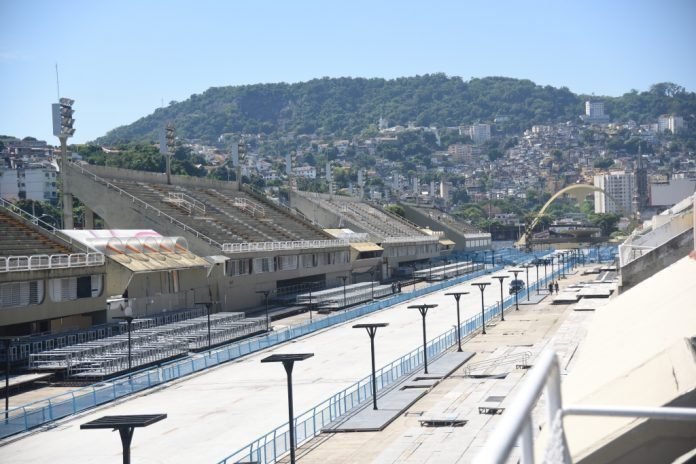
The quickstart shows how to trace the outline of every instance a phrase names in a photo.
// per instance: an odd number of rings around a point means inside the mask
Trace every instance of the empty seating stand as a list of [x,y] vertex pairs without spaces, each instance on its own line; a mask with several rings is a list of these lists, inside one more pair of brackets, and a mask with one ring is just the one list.
[[304,240],[324,240],[332,238],[319,229],[284,210],[242,191],[186,186],[168,185],[115,179],[108,181],[117,187],[134,196],[220,243],[293,241]]
[[48,238],[8,212],[0,210],[0,256],[19,256],[42,255],[69,254],[74,252],[70,249]]
[[[149,319],[135,319],[131,325],[130,364],[136,368],[163,361],[214,345],[229,342],[266,330],[266,322],[264,318],[256,318],[244,319],[244,313],[216,313],[210,315],[210,342],[208,338],[208,317],[202,316],[158,326],[154,326],[153,321]],[[128,370],[129,361],[128,348],[128,333],[122,333],[115,336],[68,346],[57,347],[51,350],[30,355],[30,368],[39,371],[64,372],[67,377],[75,379],[99,379],[117,375]]]

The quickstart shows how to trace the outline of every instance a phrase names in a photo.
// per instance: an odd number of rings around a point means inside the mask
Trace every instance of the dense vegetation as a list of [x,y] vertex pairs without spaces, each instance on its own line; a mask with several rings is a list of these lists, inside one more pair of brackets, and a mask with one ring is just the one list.
[[[449,127],[478,122],[492,122],[498,117],[496,129],[505,132],[515,132],[533,125],[574,120],[582,113],[585,96],[573,94],[569,89],[535,85],[532,81],[499,77],[465,80],[441,74],[434,74],[397,79],[323,78],[295,84],[263,84],[211,88],[182,102],[174,102],[131,124],[114,129],[99,139],[98,143],[110,145],[138,141],[153,141],[158,139],[157,133],[166,121],[173,121],[179,137],[215,144],[224,133],[277,135],[304,134],[332,135],[336,137],[348,137],[375,130],[375,125],[381,115],[389,120],[390,125],[414,123],[419,126]],[[605,99],[607,111],[615,121],[654,122],[661,113],[674,113],[683,115],[692,128],[696,111],[696,95],[674,84],[655,84],[646,92],[632,91],[620,97]]]

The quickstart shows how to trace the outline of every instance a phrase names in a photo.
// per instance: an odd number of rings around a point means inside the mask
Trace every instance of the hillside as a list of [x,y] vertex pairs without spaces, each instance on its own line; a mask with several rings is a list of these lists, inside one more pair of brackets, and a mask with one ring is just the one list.
[[[575,94],[566,88],[536,85],[532,81],[500,77],[465,80],[440,74],[392,79],[324,78],[296,84],[263,84],[211,88],[182,102],[174,102],[131,124],[114,129],[95,141],[101,144],[114,144],[138,141],[155,141],[160,127],[167,121],[173,121],[180,137],[214,143],[223,133],[280,134],[315,134],[348,137],[361,133],[382,116],[392,125],[412,123],[421,126],[454,126],[476,122],[492,122],[496,117],[505,116],[509,119],[497,128],[504,131],[518,131],[536,124],[575,120],[583,111],[584,96]],[[617,98],[604,98],[606,111],[617,121],[632,119],[639,123],[653,121],[661,114],[671,112],[683,115],[688,123],[692,123],[696,109],[696,95],[673,84],[655,84],[648,92],[633,91]]]

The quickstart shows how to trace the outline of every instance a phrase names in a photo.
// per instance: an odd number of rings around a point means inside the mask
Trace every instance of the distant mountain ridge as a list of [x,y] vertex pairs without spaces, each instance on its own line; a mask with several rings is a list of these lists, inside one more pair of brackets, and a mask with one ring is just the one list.
[[[419,126],[455,126],[477,122],[492,122],[497,117],[507,120],[499,126],[504,130],[521,130],[532,125],[576,120],[584,111],[583,104],[587,96],[574,94],[568,89],[537,85],[530,80],[501,77],[474,78],[468,81],[441,73],[387,80],[379,78],[324,78],[291,84],[284,83],[213,87],[182,102],[176,102],[128,125],[113,129],[94,142],[109,145],[139,141],[154,141],[158,139],[158,131],[168,121],[173,121],[178,135],[186,139],[214,143],[223,133],[297,134],[313,134],[349,137],[359,134],[384,116],[391,125],[413,123]],[[605,103],[605,111],[616,121],[634,120],[639,123],[652,122],[662,113],[676,113],[692,124],[696,110],[696,95],[672,83],[660,83],[643,92],[632,91],[620,97],[600,97]]]

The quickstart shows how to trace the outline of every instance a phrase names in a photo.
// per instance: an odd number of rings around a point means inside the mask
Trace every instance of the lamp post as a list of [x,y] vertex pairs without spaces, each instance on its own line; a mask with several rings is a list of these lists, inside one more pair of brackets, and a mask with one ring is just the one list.
[[1,337],[4,343],[5,351],[5,416],[5,420],[8,421],[9,419],[9,382],[11,365],[10,362],[10,349],[13,341],[15,337]]
[[535,259],[534,263],[536,270],[536,280],[535,284],[537,295],[539,295],[539,266],[541,263],[539,259]]
[[457,328],[458,352],[462,352],[461,342],[460,323],[460,299],[461,295],[469,294],[469,292],[451,292],[444,295],[451,295],[455,298],[456,302],[457,310]]
[[528,278],[529,268],[534,267],[530,264],[525,264],[523,267],[525,268],[526,276],[526,289],[527,301],[530,301],[529,291],[529,287]]
[[80,429],[84,430],[97,429],[107,429],[118,430],[121,439],[122,447],[122,464],[130,464],[130,458],[131,444],[135,427],[146,427],[167,418],[167,414],[149,414],[147,415],[131,415],[105,416],[87,423],[80,425]]
[[360,324],[353,325],[353,328],[365,328],[370,338],[371,348],[372,381],[373,401],[373,409],[378,410],[377,403],[376,371],[375,360],[375,349],[374,340],[376,332],[379,327],[384,327],[388,326],[388,323],[366,323]]
[[374,278],[375,270],[373,267],[369,272],[371,279],[371,300],[374,300]]
[[128,340],[128,371],[130,371],[132,367],[131,350],[131,325],[134,318],[132,315],[132,308],[129,302],[124,311],[124,316],[120,316],[114,317],[114,319],[125,320],[127,324]]
[[[516,289],[515,293],[515,297],[516,311],[520,310],[519,309],[518,301],[518,297],[519,289]],[[514,274],[514,280],[517,280],[518,274],[522,271],[515,269],[513,270],[507,271]]]
[[269,331],[270,329],[270,319],[269,314],[268,297],[271,292],[271,290],[260,290],[255,292],[264,296],[265,302],[266,327],[266,330]]
[[509,278],[509,276],[493,276],[493,278],[495,278],[499,280],[500,286],[500,294],[501,298],[500,303],[500,309],[501,321],[504,321],[503,300],[503,280]]
[[262,363],[281,362],[283,365],[287,375],[288,405],[290,445],[290,460],[291,464],[295,464],[295,447],[296,447],[294,422],[293,403],[292,378],[292,372],[295,361],[302,361],[314,356],[314,353],[301,353],[299,354],[275,354],[267,357],[261,360]]
[[417,308],[422,316],[423,347],[424,365],[424,373],[428,375],[427,349],[426,326],[426,316],[429,309],[439,306],[436,304],[421,304],[419,305],[412,305],[407,308]]
[[412,276],[413,282],[413,292],[417,291],[416,290],[416,278],[415,273],[416,271],[416,267],[415,262],[412,266],[413,270]]
[[544,271],[545,283],[548,279],[547,270],[547,265],[549,264],[549,260],[548,259],[544,259],[543,262],[544,267]]
[[429,261],[429,282],[432,282],[432,258],[430,258]]
[[563,252],[560,255],[560,264],[559,262],[560,268],[560,272],[561,278],[566,278],[565,273],[566,259],[565,260],[566,254],[567,253]]
[[338,278],[342,280],[343,288],[343,304],[344,310],[347,306],[346,293],[346,281],[348,278],[348,276],[339,276]]
[[481,301],[482,323],[482,334],[486,334],[485,323],[485,316],[484,297],[484,293],[485,287],[491,284],[490,282],[482,282],[480,283],[472,283],[471,285],[477,286],[480,290],[481,294]]

